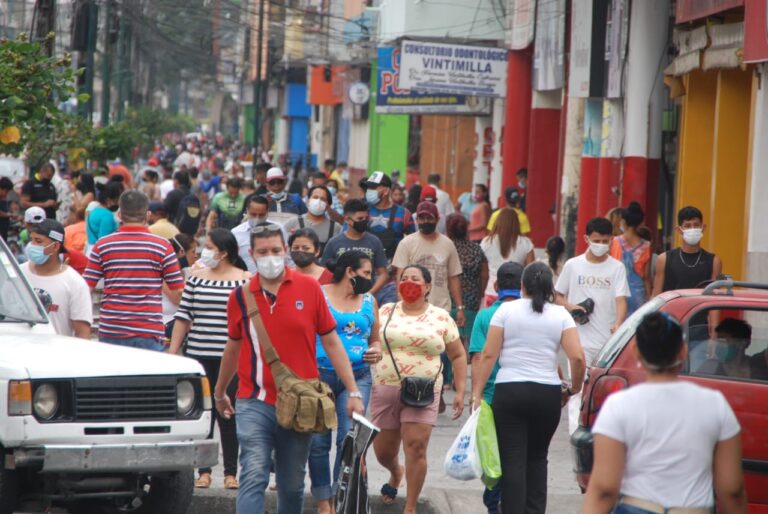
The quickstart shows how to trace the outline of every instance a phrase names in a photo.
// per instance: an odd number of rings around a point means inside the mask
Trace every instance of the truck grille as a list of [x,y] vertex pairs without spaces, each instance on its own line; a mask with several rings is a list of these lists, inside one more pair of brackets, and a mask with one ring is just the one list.
[[139,377],[120,377],[85,379],[76,379],[75,384],[75,421],[130,421],[172,419],[176,419],[176,377]]

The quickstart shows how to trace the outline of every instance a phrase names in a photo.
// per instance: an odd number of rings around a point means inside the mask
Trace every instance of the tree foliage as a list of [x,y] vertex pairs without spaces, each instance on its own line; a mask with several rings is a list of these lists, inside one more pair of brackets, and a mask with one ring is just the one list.
[[[52,32],[41,42],[29,42],[26,34],[22,33],[14,40],[0,39],[0,153],[19,155],[31,141],[38,140],[56,131],[63,133],[70,119],[58,108],[58,104],[70,98],[76,94],[75,81],[77,72],[71,68],[71,59],[68,53],[60,58],[50,57],[46,54],[44,48],[54,36]],[[45,157],[38,155],[30,155],[30,164]],[[77,98],[82,101],[87,100],[87,96]]]

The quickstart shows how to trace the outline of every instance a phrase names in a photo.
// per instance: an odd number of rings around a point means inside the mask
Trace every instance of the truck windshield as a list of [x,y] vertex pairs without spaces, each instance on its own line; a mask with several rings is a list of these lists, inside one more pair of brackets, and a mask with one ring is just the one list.
[[47,317],[29,285],[22,275],[14,257],[2,239],[0,237],[0,323],[16,323],[20,322],[31,323],[47,323]]

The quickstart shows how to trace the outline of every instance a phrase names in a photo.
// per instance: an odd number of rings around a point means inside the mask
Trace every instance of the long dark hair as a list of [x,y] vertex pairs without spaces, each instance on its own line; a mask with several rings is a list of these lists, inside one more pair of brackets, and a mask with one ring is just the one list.
[[234,235],[229,230],[222,228],[214,228],[209,232],[208,236],[211,242],[219,251],[227,253],[227,260],[234,266],[244,271],[247,271],[247,267],[242,259],[239,255],[239,249],[237,241]]
[[525,267],[522,277],[523,286],[527,295],[531,301],[533,312],[542,313],[546,303],[554,301],[554,289],[552,272],[546,264],[541,262],[534,262]]
[[301,229],[297,229],[289,238],[288,243],[289,250],[292,246],[294,241],[299,238],[305,238],[311,241],[316,251],[320,250],[320,244],[319,237],[313,229],[309,228],[305,228]]
[[411,213],[415,213],[418,205],[420,202],[420,197],[422,189],[422,186],[418,184],[414,184],[409,188],[406,202],[406,206]]
[[565,251],[565,243],[562,237],[558,236],[552,236],[547,241],[545,246],[549,265],[553,272],[558,273],[559,262],[561,257]]
[[343,279],[347,269],[350,268],[355,272],[363,266],[364,261],[368,261],[372,263],[371,257],[359,250],[350,250],[341,254],[336,260],[329,263],[327,267],[333,274],[332,282],[336,284],[340,283]]
[[81,173],[79,177],[78,182],[76,188],[84,195],[91,193],[95,196],[96,192],[95,183],[93,175],[89,173]]
[[106,184],[96,184],[97,198],[100,204],[105,205],[108,200],[118,200],[123,192],[123,187],[121,183],[117,182],[109,182]]

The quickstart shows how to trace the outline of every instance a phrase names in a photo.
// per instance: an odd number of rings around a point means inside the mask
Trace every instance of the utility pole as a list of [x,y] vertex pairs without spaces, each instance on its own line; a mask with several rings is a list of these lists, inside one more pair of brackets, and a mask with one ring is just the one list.
[[256,161],[256,154],[260,147],[261,143],[261,77],[262,63],[263,43],[264,21],[264,10],[265,0],[259,0],[259,18],[256,63],[256,71],[254,85],[254,116],[253,123],[254,139],[253,143],[254,147],[254,165]]
[[78,110],[81,115],[90,121],[92,121],[93,108],[94,104],[93,91],[94,71],[94,58],[96,43],[98,10],[95,0],[88,0],[88,33],[85,68],[85,75],[84,92],[89,95],[89,99],[86,103],[78,105]]
[[111,99],[110,97],[111,91],[112,38],[112,25],[111,14],[112,0],[106,0],[105,5],[105,28],[104,49],[102,67],[102,93],[101,116],[101,124],[103,128],[109,124],[109,119]]

